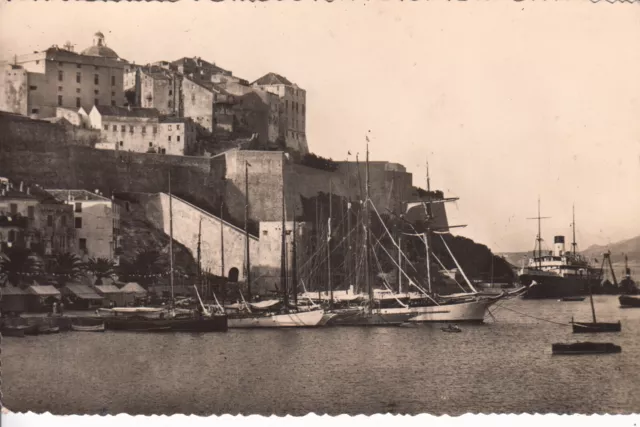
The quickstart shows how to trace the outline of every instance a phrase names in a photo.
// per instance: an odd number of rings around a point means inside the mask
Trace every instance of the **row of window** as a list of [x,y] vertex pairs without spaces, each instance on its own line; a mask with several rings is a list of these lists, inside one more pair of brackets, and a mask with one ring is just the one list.
[[[58,91],[61,92],[63,91],[63,86],[58,86]],[[94,94],[99,95],[99,91],[100,90],[96,89],[94,90]],[[76,88],[76,93],[81,93],[81,88]],[[37,88],[37,86],[31,86],[30,89],[32,90],[36,90]],[[112,97],[115,97],[116,93],[115,91],[112,91],[111,94]]]
[[[63,80],[64,82],[64,71],[60,70],[58,72],[58,81],[62,82]],[[82,79],[82,73],[77,71],[76,76],[76,83],[81,83]],[[99,85],[100,78],[100,74],[94,74],[94,83],[95,85]],[[111,86],[115,86],[116,84],[116,78],[115,76],[111,76]]]
[[[83,68],[82,67],[82,65],[80,64],[76,64],[76,67],[79,69]],[[58,64],[59,66],[63,66],[64,64],[65,63],[60,61]],[[94,69],[97,70],[99,69],[99,66],[95,65],[94,64]],[[37,63],[40,61],[35,62]]]
[[[136,127],[132,125],[129,125],[129,131],[130,133],[134,133]],[[120,128],[121,132],[126,132],[127,125],[121,125]],[[146,132],[146,126],[141,126],[141,133],[145,134]],[[117,125],[112,125],[112,132],[116,132],[118,127]],[[109,125],[105,124],[103,127],[105,131],[109,131]],[[153,133],[156,134],[157,132],[157,126],[153,126],[152,129],[153,129]],[[172,125],[168,125],[168,130],[172,132]],[[180,130],[180,125],[176,125],[176,130]],[[178,141],[180,140],[180,136],[178,136]],[[171,140],[171,136],[169,136],[169,140]]]
[[[63,106],[63,97],[62,95],[58,95],[58,106]],[[76,107],[79,108],[81,107],[81,99],[80,97],[76,97]],[[99,105],[99,101],[96,97],[96,99],[94,99],[94,105]],[[111,100],[111,106],[116,106],[116,102],[115,100]],[[38,111],[34,112],[37,113],[37,112]]]
[[299,106],[302,111],[303,116],[305,113],[305,104],[299,104],[298,102],[292,101],[290,104],[288,100],[285,100],[285,108],[288,112],[291,105],[291,110],[296,112],[297,114],[299,111]]

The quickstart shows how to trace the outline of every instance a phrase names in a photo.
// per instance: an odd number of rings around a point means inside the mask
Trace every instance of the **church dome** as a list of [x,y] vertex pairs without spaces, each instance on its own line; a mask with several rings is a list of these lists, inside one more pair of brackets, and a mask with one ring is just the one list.
[[119,57],[116,52],[112,49],[106,46],[104,39],[105,39],[104,33],[99,32],[94,33],[94,42],[92,46],[82,51],[83,55],[91,56],[95,56],[118,59]]

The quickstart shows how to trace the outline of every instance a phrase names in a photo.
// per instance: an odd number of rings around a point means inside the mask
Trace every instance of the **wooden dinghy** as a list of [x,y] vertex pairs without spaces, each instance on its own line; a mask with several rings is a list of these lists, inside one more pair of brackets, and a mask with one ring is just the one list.
[[103,332],[105,331],[105,327],[104,323],[99,323],[101,324],[93,325],[85,325],[71,324],[71,328],[73,331],[86,332]]
[[610,343],[577,342],[579,343],[558,343],[552,344],[552,354],[557,355],[575,355],[598,354],[610,354],[621,353],[622,350],[620,346]]

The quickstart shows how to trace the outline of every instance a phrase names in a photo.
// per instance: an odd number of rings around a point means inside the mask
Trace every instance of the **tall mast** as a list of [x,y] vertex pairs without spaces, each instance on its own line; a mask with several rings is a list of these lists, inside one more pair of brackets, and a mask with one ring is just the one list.
[[573,255],[575,258],[577,245],[576,238],[575,217],[575,205],[573,205],[573,209],[572,226],[573,235],[572,248]]
[[365,257],[364,261],[365,279],[365,283],[369,297],[369,313],[372,313],[374,301],[373,298],[373,290],[371,283],[369,269],[369,245],[370,233],[369,226],[370,228],[369,211],[370,193],[369,170],[369,154],[368,145],[367,143],[365,175],[366,187],[365,212],[365,230],[364,247]]
[[428,291],[430,295],[432,292],[432,281],[431,268],[430,257],[431,251],[430,238],[431,228],[430,230],[431,222],[433,217],[432,212],[430,186],[429,164],[427,158],[426,163],[426,176],[427,194],[428,202],[426,206],[427,220],[427,228],[425,234],[426,256],[426,262],[428,281]]
[[197,245],[197,257],[198,273],[198,277],[200,278],[202,270],[201,265],[201,244],[202,224],[202,217],[200,217],[199,224],[198,242]]
[[351,192],[350,179],[350,166],[347,158],[347,192],[348,196],[347,209],[347,252],[346,256],[347,270],[347,285],[349,290],[351,289],[352,281],[352,269],[351,258],[352,254],[351,239],[351,197],[350,190]]
[[[320,236],[319,227],[320,229],[319,220],[319,200],[316,196],[315,211],[315,231],[314,236],[316,251],[319,250],[319,240]],[[318,297],[319,301],[322,301],[321,292],[321,288],[320,283],[319,276],[317,272],[317,268],[313,270],[315,270],[314,279],[318,292]],[[316,262],[318,263],[313,263],[319,268],[321,262]]]
[[548,217],[541,217],[540,202],[540,198],[538,198],[538,213],[537,217],[529,218],[526,219],[536,219],[538,222],[538,234],[536,240],[536,247],[534,250],[534,259],[535,257],[535,251],[538,250],[538,268],[541,268],[542,258],[542,247],[541,226],[541,220],[550,218]]
[[291,266],[293,292],[294,304],[297,308],[298,287],[297,280],[298,282],[297,273],[297,257],[296,236],[297,232],[296,223],[295,211],[294,209],[293,220],[292,243],[292,268]]
[[169,169],[168,183],[169,191],[169,211],[170,215],[169,219],[170,225],[170,240],[169,244],[170,260],[170,278],[171,296],[172,304],[174,299],[174,270],[173,265],[174,261],[173,250],[173,222],[172,203],[171,180],[171,169]]
[[249,163],[245,159],[245,197],[246,201],[245,206],[245,233],[246,255],[245,254],[246,262],[246,270],[247,292],[248,299],[250,302],[252,297],[251,292],[251,272],[250,255],[250,251],[249,244],[250,246],[248,226],[249,212],[249,197],[248,174],[248,169]]
[[328,280],[327,280],[329,291],[329,309],[333,308],[333,286],[332,282],[331,259],[331,251],[332,229],[332,182],[330,179],[329,206],[329,215],[327,225],[328,226],[327,233],[327,270]]
[[402,237],[401,230],[400,232],[399,230],[397,240],[398,238],[398,292],[402,294]]
[[541,261],[542,263],[541,256],[542,243],[541,230],[541,217],[540,202],[540,198],[538,198],[538,253],[539,265],[541,268]]
[[289,295],[288,294],[286,270],[287,263],[286,250],[286,235],[285,208],[285,194],[284,183],[283,181],[282,192],[282,221],[281,244],[281,287],[283,294],[285,310],[288,310]]
[[221,264],[221,277],[225,278],[224,251],[224,230],[223,215],[224,201],[221,201],[220,214],[220,242]]

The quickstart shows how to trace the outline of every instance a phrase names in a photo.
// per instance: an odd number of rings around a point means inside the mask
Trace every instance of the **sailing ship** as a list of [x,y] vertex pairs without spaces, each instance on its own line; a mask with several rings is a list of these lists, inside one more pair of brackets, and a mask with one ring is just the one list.
[[98,309],[98,315],[104,318],[104,324],[107,329],[144,332],[226,332],[228,327],[227,315],[223,312],[211,311],[204,306],[197,288],[194,284],[195,291],[199,304],[196,310],[180,309],[175,307],[174,286],[174,272],[173,233],[173,218],[171,184],[171,174],[169,170],[169,214],[170,234],[169,243],[171,299],[168,307],[123,307],[107,309]]
[[541,220],[549,218],[540,216],[540,200],[538,200],[538,216],[534,218],[538,221],[538,234],[536,240],[536,247],[527,265],[521,268],[518,279],[521,284],[528,287],[522,298],[529,299],[544,299],[551,298],[558,299],[567,297],[587,295],[591,286],[596,285],[602,270],[593,269],[588,260],[577,252],[575,217],[575,208],[573,212],[573,219],[572,224],[573,238],[571,251],[565,251],[565,236],[554,236],[554,250],[543,254],[542,246]]
[[[402,261],[410,262],[388,229],[383,225],[384,230],[398,251],[398,263],[380,243],[379,239],[375,242],[389,257],[398,269],[400,277],[406,277],[410,286],[416,287],[419,292],[396,293],[391,290],[383,277],[382,281],[387,290],[373,290],[370,268],[371,254],[381,272],[380,262],[373,248],[373,242],[370,230],[370,209],[372,208],[382,223],[381,218],[370,198],[369,167],[369,152],[367,147],[365,172],[366,180],[366,195],[363,203],[364,211],[364,273],[366,294],[357,296],[354,300],[362,300],[362,307],[351,308],[330,320],[328,325],[359,326],[396,326],[408,321],[415,322],[483,322],[488,309],[500,299],[508,296],[504,292],[499,295],[486,296],[479,293],[467,279],[471,291],[455,295],[439,296],[433,292],[431,284],[430,260],[433,255],[429,242],[431,231],[437,231],[429,229],[424,233],[408,234],[422,238],[426,248],[428,290],[422,289],[402,268]],[[446,199],[435,201],[423,202],[427,215],[427,223],[432,222],[431,204],[452,201],[458,199]],[[333,292],[330,288],[329,297],[329,305],[334,303]],[[453,254],[449,251],[457,266],[461,270]],[[443,243],[448,248],[443,238]]]
[[[281,284],[280,289],[282,300],[276,299],[258,302],[247,302],[241,292],[242,303],[226,306],[229,328],[271,328],[316,327],[321,325],[325,313],[322,309],[313,307],[309,309],[301,309],[295,304],[290,304],[286,265],[286,237],[285,194],[283,185],[282,194],[281,255]],[[245,160],[245,229],[247,294],[251,299],[251,269],[249,253],[248,222],[249,197],[248,186],[248,162]],[[294,301],[297,297],[297,290],[293,290]],[[293,233],[295,242],[295,220]],[[296,279],[294,274],[293,282],[295,287]]]
[[573,333],[589,333],[612,332],[621,332],[621,322],[619,321],[615,323],[602,322],[598,322],[596,318],[595,308],[593,299],[593,295],[590,288],[589,296],[592,314],[592,322],[574,322],[573,317],[571,321]]

